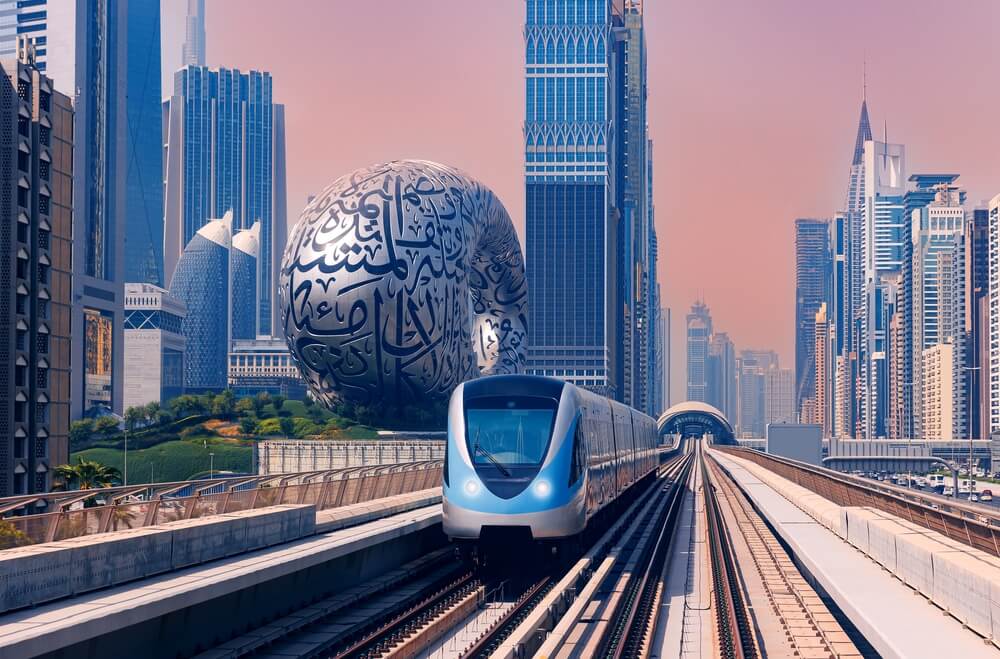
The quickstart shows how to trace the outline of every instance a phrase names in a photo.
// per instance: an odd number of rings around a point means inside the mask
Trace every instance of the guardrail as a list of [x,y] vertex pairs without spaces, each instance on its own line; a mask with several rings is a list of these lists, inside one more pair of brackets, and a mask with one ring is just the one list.
[[285,504],[314,504],[317,511],[440,486],[442,461],[420,462],[257,477],[242,477],[127,487],[116,487],[0,499],[0,513],[20,511],[40,500],[47,500],[58,509],[51,512],[7,517],[0,521],[0,549],[61,540],[88,535],[151,526],[165,522],[189,519]]
[[797,484],[842,506],[871,507],[887,512],[995,556],[1000,556],[1000,515],[985,507],[961,503],[951,498],[916,492],[910,489],[881,483],[745,448],[715,446],[713,448],[754,462]]

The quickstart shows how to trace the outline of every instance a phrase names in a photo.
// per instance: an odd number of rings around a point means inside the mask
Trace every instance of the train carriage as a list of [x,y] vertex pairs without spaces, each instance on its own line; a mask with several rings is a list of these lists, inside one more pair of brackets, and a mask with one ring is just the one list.
[[539,376],[509,375],[476,379],[456,387],[450,402],[443,486],[443,525],[445,533],[454,540],[479,541],[484,534],[517,532],[537,540],[557,540],[580,534],[594,515],[658,467],[656,421],[638,411],[562,381]]

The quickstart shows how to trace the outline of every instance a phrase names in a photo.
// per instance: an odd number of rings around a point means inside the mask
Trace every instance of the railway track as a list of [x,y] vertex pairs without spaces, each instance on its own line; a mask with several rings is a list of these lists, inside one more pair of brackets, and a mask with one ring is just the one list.
[[[752,619],[746,603],[736,560],[724,521],[715,486],[707,477],[703,489],[709,539],[709,548],[718,639],[718,648],[721,656],[727,659],[749,659],[758,657],[759,653],[753,629]],[[708,474],[706,460],[703,452],[699,450],[699,459],[703,473]]]

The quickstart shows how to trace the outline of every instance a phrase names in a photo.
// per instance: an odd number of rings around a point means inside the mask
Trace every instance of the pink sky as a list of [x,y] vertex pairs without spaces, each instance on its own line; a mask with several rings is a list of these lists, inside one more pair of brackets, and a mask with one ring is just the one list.
[[[839,0],[830,3],[795,0],[646,0],[650,132],[655,142],[655,204],[661,250],[658,277],[674,314],[674,396],[683,396],[683,319],[694,298],[705,296],[718,330],[728,331],[738,346],[778,349],[784,366],[793,367],[794,258],[792,225],[795,217],[829,217],[842,206],[861,97],[862,62],[867,52],[869,105],[877,138],[887,119],[889,140],[906,143],[909,170],[960,172],[972,206],[1000,191],[1000,46],[992,32],[1000,22],[998,0]],[[289,220],[296,219],[308,196],[355,167],[393,158],[425,158],[458,166],[491,186],[505,203],[519,229],[523,229],[523,0],[282,0],[208,0],[208,65],[269,70],[273,74],[276,99],[287,106]],[[165,80],[180,62],[184,2],[163,2]]]

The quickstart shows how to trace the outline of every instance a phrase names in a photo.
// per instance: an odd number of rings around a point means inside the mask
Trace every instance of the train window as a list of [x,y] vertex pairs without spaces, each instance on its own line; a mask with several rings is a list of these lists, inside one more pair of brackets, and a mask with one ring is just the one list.
[[586,455],[585,448],[586,444],[585,439],[586,435],[584,417],[578,416],[577,423],[573,443],[569,472],[568,485],[572,486],[579,480],[583,472],[583,466],[586,460]]
[[558,402],[550,398],[526,396],[489,396],[466,400],[466,427],[469,452],[475,465],[494,465],[502,472],[507,472],[507,466],[539,466],[544,459],[551,435]]

